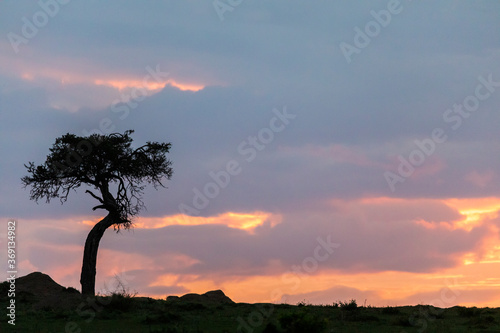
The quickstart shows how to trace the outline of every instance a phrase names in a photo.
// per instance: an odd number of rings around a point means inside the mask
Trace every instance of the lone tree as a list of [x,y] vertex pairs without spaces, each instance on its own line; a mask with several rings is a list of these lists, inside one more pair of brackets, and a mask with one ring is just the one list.
[[131,148],[131,135],[134,130],[126,130],[124,134],[116,133],[107,135],[93,134],[87,137],[81,137],[69,133],[57,138],[44,164],[37,166],[32,162],[25,166],[29,174],[21,179],[24,187],[31,186],[30,199],[37,201],[43,198],[48,202],[54,198],[59,198],[62,204],[66,201],[71,190],[75,190],[82,185],[88,185],[87,193],[100,203],[91,209],[103,209],[107,211],[107,215],[94,226],[89,233],[85,243],[80,283],[82,287],[82,294],[95,295],[95,283],[97,254],[99,243],[106,229],[113,225],[117,232],[121,228],[129,229],[132,225],[132,219],[144,206],[142,196],[145,182],[152,184],[156,190],[158,186],[164,187],[162,180],[171,178],[173,172],[170,161],[166,157],[172,144],[168,143],[148,142],[144,145],[135,149]]

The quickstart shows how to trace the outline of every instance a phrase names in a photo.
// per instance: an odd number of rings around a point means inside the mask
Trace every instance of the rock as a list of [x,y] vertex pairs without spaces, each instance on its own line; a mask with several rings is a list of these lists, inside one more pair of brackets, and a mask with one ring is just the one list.
[[230,298],[226,296],[222,290],[213,290],[215,291],[210,291],[200,295],[201,294],[191,293],[187,294],[180,297],[176,296],[168,296],[166,301],[180,301],[193,303],[216,304],[232,304],[234,303]]
[[65,288],[54,281],[49,275],[38,272],[34,272],[25,276],[17,278],[15,282],[16,296],[16,300],[20,303],[29,304],[34,310],[45,309],[66,309],[75,308],[81,301],[81,295],[79,291],[73,288]]
[[54,281],[49,275],[38,272],[34,272],[24,276],[16,279],[16,289],[20,292],[26,292],[38,297],[44,297],[59,293],[65,290],[65,288]]

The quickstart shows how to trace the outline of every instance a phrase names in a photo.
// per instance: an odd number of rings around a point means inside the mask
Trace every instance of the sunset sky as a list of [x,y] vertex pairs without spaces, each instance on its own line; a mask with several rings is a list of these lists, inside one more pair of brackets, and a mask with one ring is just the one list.
[[[90,210],[97,202],[81,188],[70,194],[66,204],[29,201],[29,190],[22,187],[20,178],[26,174],[25,162],[43,163],[56,137],[69,133],[80,134],[121,132],[132,128],[135,147],[150,141],[170,142],[174,173],[166,188],[147,187],[143,198],[147,208],[135,219],[134,229],[117,233],[109,229],[99,244],[96,290],[114,289],[116,276],[140,295],[158,297],[221,289],[235,302],[260,302],[329,304],[352,299],[375,306],[429,304],[445,307],[457,305],[500,307],[500,2],[496,1],[286,1],[114,1],[51,0],[29,1],[0,0],[0,190],[1,248],[6,249],[7,220],[17,219],[18,276],[41,270],[62,285],[78,288],[85,237],[104,212]],[[5,250],[0,257],[6,268]]]

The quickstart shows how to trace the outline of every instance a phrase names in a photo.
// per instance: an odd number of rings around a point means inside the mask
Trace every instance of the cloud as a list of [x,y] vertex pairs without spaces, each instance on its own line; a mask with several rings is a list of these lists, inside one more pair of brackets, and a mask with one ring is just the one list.
[[[29,189],[20,188],[27,161],[42,163],[56,137],[68,132],[82,135],[105,130],[120,132],[134,128],[134,145],[150,141],[171,142],[174,175],[166,190],[147,188],[143,199],[148,209],[142,212],[133,233],[106,233],[101,245],[100,284],[118,271],[133,276],[132,287],[159,295],[163,289],[173,292],[224,286],[243,299],[242,281],[276,286],[275,278],[313,255],[320,236],[342,245],[318,269],[317,276],[324,274],[378,274],[389,271],[430,274],[497,260],[499,185],[496,181],[499,160],[498,111],[500,73],[496,71],[500,55],[498,44],[498,3],[481,1],[470,3],[428,3],[401,1],[403,10],[347,63],[339,46],[341,42],[353,43],[357,27],[363,30],[375,12],[387,8],[387,1],[364,3],[293,3],[244,2],[220,20],[211,3],[163,1],[148,7],[132,2],[72,2],[65,5],[16,54],[7,37],[0,41],[0,140],[2,144],[0,210],[4,216],[19,218],[26,256],[22,269],[52,270],[63,281],[77,285],[79,264],[85,235],[102,213],[89,210],[96,202],[80,188],[61,206],[57,200],[49,204],[29,202]],[[442,128],[448,138],[392,192],[383,176],[386,171],[396,172],[402,157],[408,159],[421,141],[430,137],[435,128]],[[199,212],[179,223],[181,204],[193,206],[197,193],[202,193],[235,160],[241,168]],[[29,19],[41,9],[38,3],[15,2],[0,14],[0,35],[22,34],[24,16]],[[481,101],[477,110],[461,118],[460,126],[454,130],[444,114],[473,95],[481,79],[491,75],[493,83],[489,85],[490,97]],[[331,295],[352,293],[360,297],[386,297],[378,289],[342,284],[321,287]],[[295,116],[283,130],[268,133],[274,116],[284,109]],[[273,135],[267,144],[253,146],[254,159],[241,150],[260,136]],[[320,290],[308,289],[289,293],[319,299]],[[143,81],[152,69],[161,71],[161,80]],[[177,277],[155,286],[159,276]],[[58,249],[68,250],[57,264]],[[436,286],[422,292],[440,292]],[[259,297],[265,297],[269,290],[262,290]]]
[[[367,199],[366,202],[347,202],[341,209],[335,208],[321,212],[293,213],[284,215],[280,224],[273,226],[269,225],[255,229],[254,234],[220,225],[169,226],[155,229],[136,229],[133,235],[126,234],[110,238],[108,245],[116,251],[131,251],[128,242],[133,239],[137,249],[143,255],[154,258],[166,252],[179,253],[194,259],[196,263],[177,272],[197,274],[214,274],[251,275],[258,271],[271,273],[302,262],[306,257],[311,256],[317,244],[317,237],[330,240],[341,245],[329,261],[322,264],[322,269],[336,269],[353,272],[371,272],[391,270],[409,272],[431,272],[460,265],[465,254],[479,250],[491,229],[486,225],[479,225],[469,231],[452,228],[453,223],[463,216],[442,203],[423,200],[418,204],[410,201],[394,202],[379,200],[379,204],[371,204]],[[423,220],[437,225],[433,228],[429,228],[416,222]],[[430,208],[423,216],[423,207]],[[156,246],[146,246],[150,244],[164,244]]]
[[[268,300],[273,289],[279,288],[289,301],[302,298],[325,302],[328,297],[348,295],[389,302],[413,302],[417,296],[397,299],[370,288],[356,291],[356,280],[361,276],[374,276],[373,281],[385,282],[389,279],[375,276],[389,272],[398,272],[399,285],[424,274],[429,276],[448,270],[460,271],[469,280],[462,282],[471,289],[477,279],[472,272],[479,272],[477,268],[463,272],[464,263],[471,260],[484,269],[499,255],[488,251],[498,238],[492,239],[490,223],[475,224],[469,231],[453,226],[465,216],[451,208],[456,202],[445,204],[438,200],[423,199],[419,201],[383,198],[372,198],[341,203],[336,201],[314,211],[300,212],[296,211],[283,215],[279,224],[263,224],[250,232],[235,228],[230,219],[239,220],[238,214],[225,216],[222,225],[214,219],[211,224],[158,226],[154,228],[136,228],[129,232],[114,233],[108,230],[101,242],[98,264],[98,288],[111,285],[115,275],[121,276],[132,289],[155,296],[212,288],[225,288],[241,299],[248,300],[242,293],[242,285],[256,283],[256,275],[268,286],[258,294]],[[84,239],[89,226],[81,222],[61,220],[35,223],[21,235],[28,239],[37,236],[37,242],[23,245],[24,257],[31,264],[23,268],[35,267],[70,285],[77,285]],[[315,259],[317,248],[322,243],[338,243],[326,261]],[[305,274],[298,289],[292,287],[293,277]],[[143,226],[157,223],[144,218]],[[425,286],[425,279],[417,279],[415,283]],[[418,221],[426,221],[435,227],[429,228]],[[332,289],[321,296],[320,290]],[[485,271],[477,276],[489,276]],[[314,259],[318,266],[310,266]],[[340,280],[332,280],[332,276],[338,276]]]

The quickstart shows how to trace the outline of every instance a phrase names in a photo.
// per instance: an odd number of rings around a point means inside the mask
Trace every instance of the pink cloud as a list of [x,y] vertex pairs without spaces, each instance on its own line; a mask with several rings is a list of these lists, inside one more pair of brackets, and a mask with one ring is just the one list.
[[465,175],[465,180],[475,186],[480,188],[484,188],[486,187],[493,182],[496,177],[496,175],[493,171],[489,171],[481,173],[477,171],[472,171]]

